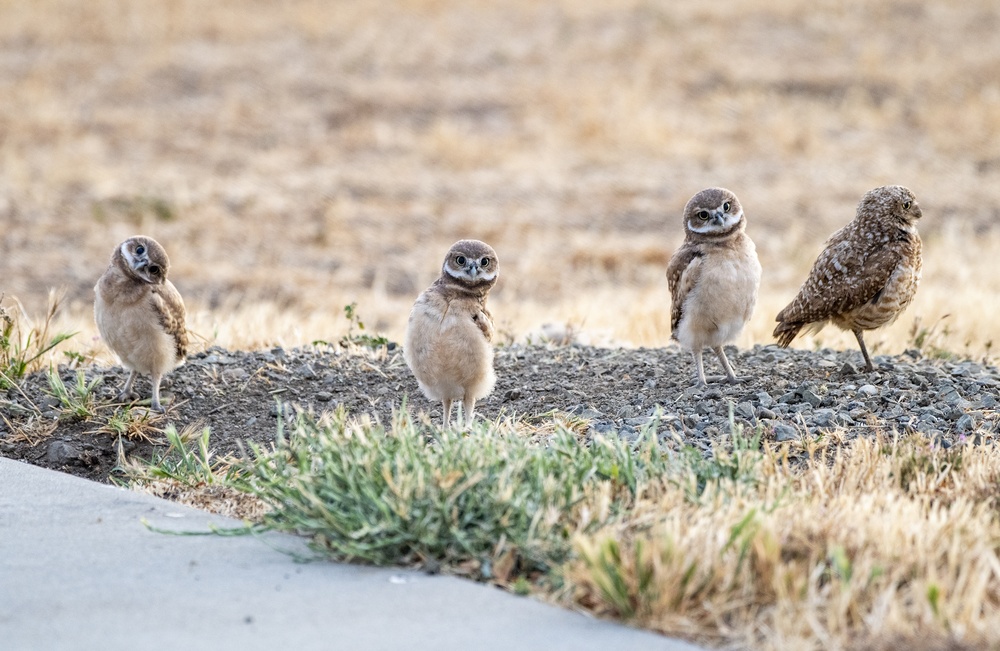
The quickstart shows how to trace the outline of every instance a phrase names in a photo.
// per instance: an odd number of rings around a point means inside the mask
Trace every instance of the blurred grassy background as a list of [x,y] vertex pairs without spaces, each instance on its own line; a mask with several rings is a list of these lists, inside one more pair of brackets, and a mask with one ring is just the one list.
[[[936,323],[931,338],[957,352],[981,355],[998,335],[1000,220],[1000,8],[994,0],[862,2],[788,0],[563,2],[415,0],[392,2],[128,0],[0,0],[0,289],[40,315],[49,287],[65,287],[64,326],[81,332],[76,348],[102,357],[89,312],[93,285],[118,242],[138,232],[155,236],[172,255],[171,277],[187,300],[193,329],[211,342],[237,348],[335,339],[347,330],[342,306],[355,301],[367,325],[400,340],[413,298],[435,278],[448,245],[465,236],[489,241],[500,254],[502,279],[490,301],[502,332],[519,339],[546,322],[571,325],[591,341],[664,346],[670,337],[666,261],[681,240],[680,213],[688,197],[708,185],[724,185],[739,194],[765,270],[759,308],[740,345],[769,342],[774,315],[793,295],[827,236],[852,218],[859,197],[871,187],[894,182],[913,188],[924,211],[925,273],[917,301],[895,326],[868,338],[877,352],[899,352]],[[830,329],[797,345],[855,346],[853,340]]]

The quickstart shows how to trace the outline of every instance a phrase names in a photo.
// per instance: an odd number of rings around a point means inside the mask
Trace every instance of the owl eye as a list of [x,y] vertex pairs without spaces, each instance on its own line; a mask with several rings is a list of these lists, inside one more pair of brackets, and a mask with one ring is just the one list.
[[697,213],[697,217],[701,220],[706,222],[709,218],[709,214],[707,210],[702,210]]
[[463,266],[466,264],[467,260],[465,256],[459,255],[455,257],[455,261],[458,265]]
[[481,267],[485,268],[489,266],[490,260],[488,257],[485,257],[481,259],[480,264]]
[[158,276],[161,272],[161,268],[157,265],[151,265],[147,267],[147,268],[152,275]]
[[730,202],[726,201],[728,202],[724,202],[723,206],[724,212],[728,213],[730,210],[731,206]]
[[143,245],[139,245],[136,249],[136,254],[138,255],[142,255],[144,254],[146,250],[144,246]]
[[909,201],[905,201],[903,204],[903,209],[905,210],[909,210],[911,206],[911,202]]

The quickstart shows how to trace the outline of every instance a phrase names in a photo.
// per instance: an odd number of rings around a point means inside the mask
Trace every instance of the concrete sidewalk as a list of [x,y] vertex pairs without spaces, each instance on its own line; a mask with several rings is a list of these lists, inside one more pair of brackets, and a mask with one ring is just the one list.
[[176,536],[150,532],[140,520],[165,529],[205,531],[209,523],[230,527],[238,523],[152,497],[0,458],[0,647],[6,651],[72,649],[171,649],[314,649],[555,650],[607,649],[695,651],[692,645],[591,618],[469,581],[408,571],[319,562],[300,564],[280,550],[305,550],[301,538],[275,533],[262,537]]

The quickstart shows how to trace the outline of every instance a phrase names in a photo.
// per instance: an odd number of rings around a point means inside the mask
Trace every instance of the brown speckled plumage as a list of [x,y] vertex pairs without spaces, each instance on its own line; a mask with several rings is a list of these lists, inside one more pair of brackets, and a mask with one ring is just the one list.
[[773,333],[781,347],[787,347],[805,326],[821,326],[828,321],[856,335],[869,372],[874,370],[863,339],[863,331],[874,329],[893,322],[911,302],[916,292],[921,274],[921,241],[915,225],[922,213],[912,192],[903,186],[883,186],[870,191],[860,201],[855,219],[831,237],[793,301],[776,316],[778,324]]

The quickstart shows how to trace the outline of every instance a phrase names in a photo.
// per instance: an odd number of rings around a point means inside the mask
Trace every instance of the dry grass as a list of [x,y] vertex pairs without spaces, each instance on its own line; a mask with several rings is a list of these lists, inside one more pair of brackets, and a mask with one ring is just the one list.
[[817,453],[806,465],[790,464],[785,451],[765,446],[763,453],[752,452],[744,458],[755,470],[694,497],[695,474],[667,477],[653,484],[616,527],[578,539],[582,557],[567,569],[576,601],[598,612],[623,617],[635,624],[725,647],[762,649],[995,648],[1000,642],[1000,519],[997,514],[1000,452],[994,445],[939,449],[922,437],[899,439],[882,436]]
[[[500,251],[503,270],[493,309],[506,332],[519,337],[547,322],[570,322],[596,340],[660,346],[667,341],[665,263],[680,238],[679,213],[688,196],[710,184],[734,188],[747,208],[765,269],[761,306],[741,344],[769,341],[771,317],[794,292],[824,238],[850,218],[860,194],[881,183],[902,183],[914,188],[924,207],[927,269],[918,301],[896,327],[873,339],[887,352],[903,349],[915,317],[926,325],[949,313],[950,344],[980,355],[998,333],[997,280],[990,264],[1000,203],[1000,143],[985,136],[1000,131],[998,9],[993,1],[863,4],[734,1],[705,6],[701,2],[462,2],[408,0],[386,10],[376,3],[242,3],[41,0],[4,3],[0,38],[0,277],[4,289],[37,314],[50,287],[68,288],[67,328],[83,332],[71,345],[110,362],[90,324],[91,288],[116,243],[139,230],[161,239],[172,255],[172,276],[188,300],[195,330],[211,341],[237,349],[338,338],[346,329],[341,308],[355,300],[371,325],[399,341],[413,296],[435,277],[443,251],[460,236],[486,239]],[[850,339],[824,332],[823,344],[852,346]]]

